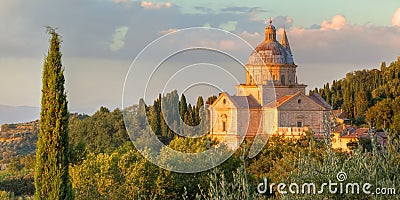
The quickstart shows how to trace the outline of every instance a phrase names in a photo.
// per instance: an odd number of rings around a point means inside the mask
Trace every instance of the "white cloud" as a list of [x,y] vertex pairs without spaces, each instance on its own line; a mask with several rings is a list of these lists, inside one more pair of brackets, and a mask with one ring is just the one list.
[[201,38],[197,39],[196,43],[193,43],[193,46],[201,46],[214,49],[221,50],[231,51],[232,50],[238,50],[243,49],[243,46],[239,45],[237,40],[227,39],[223,39],[219,41],[210,40],[205,38]]
[[220,28],[227,31],[232,31],[236,30],[236,27],[238,22],[236,21],[229,21],[227,22],[222,24],[218,27]]
[[126,35],[128,31],[128,27],[126,26],[123,26],[116,28],[114,31],[112,43],[109,46],[110,50],[115,51],[119,50],[120,49],[125,45],[125,41]]
[[391,20],[393,26],[399,26],[400,28],[400,8],[398,8],[395,12]]
[[[272,20],[275,27],[280,28],[284,28],[288,29],[292,27],[293,23],[293,19],[289,16],[278,16],[272,19]],[[268,19],[268,23],[269,25],[269,21]]]
[[127,4],[130,3],[130,0],[113,0],[115,4],[116,3],[119,4],[119,3],[123,4]]
[[249,38],[257,38],[261,35],[257,32],[252,33],[245,31],[244,31],[238,35],[242,36],[240,37]]
[[164,3],[156,3],[148,1],[142,1],[141,3],[141,7],[145,8],[146,9],[155,9],[168,8],[172,7],[172,3],[168,2]]
[[333,17],[331,21],[327,22],[329,21],[324,20],[321,24],[321,29],[326,29],[339,30],[343,28],[347,23],[347,22],[346,18],[342,15],[338,14]]
[[219,48],[223,50],[237,50],[238,48],[237,42],[232,40],[221,40],[219,43]]
[[262,21],[266,19],[261,18],[260,15],[264,15],[262,14],[266,12],[267,11],[257,8],[253,9],[252,8],[249,14],[249,20],[252,21]]
[[[13,67],[11,64],[26,57],[41,62],[48,47],[48,36],[42,26],[48,24],[59,28],[60,33],[63,37],[64,42],[62,47],[67,76],[74,83],[72,79],[81,80],[82,70],[87,69],[86,63],[78,62],[72,62],[74,57],[96,60],[100,58],[115,60],[129,59],[155,38],[164,29],[167,33],[177,27],[186,27],[202,25],[216,27],[231,20],[238,21],[235,32],[242,36],[254,46],[263,41],[264,37],[264,26],[263,21],[274,15],[276,10],[266,11],[262,13],[256,9],[250,12],[208,13],[193,13],[192,10],[184,9],[181,1],[172,4],[153,0],[110,0],[95,4],[78,3],[82,1],[58,1],[44,0],[40,3],[21,0],[2,0],[0,6],[0,21],[7,25],[7,30],[0,33],[1,54],[0,65],[1,72],[6,72]],[[316,24],[313,28],[290,27],[286,26],[289,39],[296,62],[299,66],[299,79],[311,84],[326,81],[323,77],[312,77],[324,72],[328,76],[344,76],[345,72],[353,70],[355,66],[359,67],[378,66],[381,61],[391,61],[400,55],[400,30],[397,15],[393,12],[399,7],[393,6],[391,11],[379,11],[385,17],[387,22],[397,26],[390,26],[379,25],[378,20],[374,21],[374,25],[355,25],[350,17],[344,20],[340,17],[331,19],[336,13],[325,13],[301,24]],[[109,105],[119,105],[120,95],[97,93],[104,90],[101,86],[97,89],[91,85],[90,89],[83,89],[78,86],[70,89],[71,102],[76,102],[71,108],[93,108],[113,101]],[[3,104],[6,100],[12,104],[26,104],[30,105],[40,103],[34,88],[28,90],[33,92],[26,97],[16,94],[11,98],[2,97]],[[212,44],[216,49],[230,49],[235,48],[242,52],[238,57],[242,56],[244,61],[250,52],[243,47],[233,46],[232,42],[222,37]],[[112,64],[104,64],[103,74],[107,76],[114,71],[116,65],[129,66],[130,60],[126,63]],[[121,77],[109,78],[116,83],[109,89],[116,92],[115,88],[122,88],[122,83],[118,82],[126,77],[121,71]],[[36,71],[40,74],[42,64],[27,62],[20,65],[30,70],[34,65]],[[135,30],[135,37],[128,37],[127,30],[130,36],[133,29],[122,28],[118,31],[114,29],[123,25],[129,27],[140,27]],[[295,21],[294,26],[298,26],[300,21],[309,18],[295,17],[295,12],[291,16]],[[103,84],[103,79],[93,79],[87,80],[95,85]],[[66,8],[53,12],[47,12],[54,6]],[[182,43],[186,41],[194,41],[187,38],[176,38]],[[93,62],[91,70],[98,70],[98,64]],[[1,60],[3,58],[11,58],[10,65]],[[198,36],[194,36],[195,40],[209,36],[205,34]],[[324,15],[326,20],[323,25],[322,20],[314,21]],[[310,75],[309,79],[301,78],[301,73]],[[278,30],[278,23],[276,15],[273,21]],[[99,15],[99,9],[110,15]],[[68,12],[72,9],[76,11],[75,16]],[[16,81],[23,80],[26,76],[21,76]],[[290,24],[290,20],[284,19],[285,24]],[[142,3],[142,1],[154,1],[154,3]],[[110,49],[113,49],[119,53],[110,53]],[[112,101],[106,98],[119,97]],[[86,94],[85,99],[78,95],[82,94]],[[132,5],[124,8],[125,3]],[[278,40],[282,33],[279,29]],[[9,88],[18,88],[20,84]],[[78,30],[86,30],[84,34]],[[118,52],[120,48],[127,50]],[[358,14],[365,16],[366,12]],[[316,68],[310,68],[313,63]],[[41,87],[35,83],[35,87]]]
[[206,27],[211,28],[213,26],[211,24],[207,22],[208,23],[203,24],[203,27]]
[[383,58],[392,57],[399,53],[398,46],[400,46],[400,30],[392,27],[365,25],[360,25],[350,24],[342,15],[336,15],[330,22],[326,20],[322,21],[319,29],[303,28],[298,27],[287,30],[290,43],[296,57],[306,62],[346,63],[357,63],[360,65],[370,64],[377,61],[381,61]]

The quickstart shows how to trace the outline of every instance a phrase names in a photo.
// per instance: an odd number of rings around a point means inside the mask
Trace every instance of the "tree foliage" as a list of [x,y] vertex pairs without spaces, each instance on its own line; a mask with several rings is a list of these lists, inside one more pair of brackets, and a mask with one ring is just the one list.
[[[69,129],[70,141],[73,151],[73,157],[78,158],[85,154],[85,150],[95,153],[109,153],[117,149],[121,145],[130,140],[125,128],[122,113],[118,108],[111,112],[106,107],[101,107],[96,113],[91,116],[82,115],[76,114],[72,114],[70,118]],[[72,159],[75,161],[77,159]]]
[[393,62],[388,66],[383,62],[379,71],[378,69],[356,71],[346,74],[346,77],[340,80],[334,80],[332,84],[326,83],[323,88],[309,91],[318,93],[329,103],[333,106],[333,109],[343,109],[346,117],[351,119],[358,125],[366,123],[370,124],[370,126],[375,126],[379,129],[389,129],[399,131],[400,129],[398,121],[396,121],[394,116],[400,116],[399,104],[400,100],[400,56],[397,61]]
[[61,40],[59,34],[53,29],[49,27],[48,31],[51,36],[48,54],[44,62],[43,70],[42,89],[41,111],[40,116],[40,131],[38,137],[36,156],[35,181],[35,199],[73,199],[69,176],[68,168],[69,164],[68,124],[69,114],[67,108],[66,94],[64,90],[64,83],[65,81],[63,73],[64,69],[61,60],[62,55],[60,49]]

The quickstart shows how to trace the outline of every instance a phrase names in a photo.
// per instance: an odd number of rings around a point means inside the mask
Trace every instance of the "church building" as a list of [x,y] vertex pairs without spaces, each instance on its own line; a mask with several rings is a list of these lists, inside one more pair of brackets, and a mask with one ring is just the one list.
[[306,95],[305,91],[307,86],[298,82],[296,74],[297,66],[294,62],[293,56],[285,30],[279,43],[276,39],[276,29],[272,24],[272,19],[269,24],[265,30],[265,39],[255,49],[249,57],[246,66],[246,82],[236,86],[236,95],[231,95],[225,92],[221,93],[209,108],[210,114],[210,119],[213,125],[210,131],[211,136],[219,140],[224,140],[229,143],[232,142],[238,142],[239,137],[253,137],[259,134],[267,135],[276,134],[284,135],[287,137],[298,137],[304,134],[306,130],[311,130],[315,133],[321,133],[323,129],[323,121],[329,116],[330,110],[330,106],[317,94]]

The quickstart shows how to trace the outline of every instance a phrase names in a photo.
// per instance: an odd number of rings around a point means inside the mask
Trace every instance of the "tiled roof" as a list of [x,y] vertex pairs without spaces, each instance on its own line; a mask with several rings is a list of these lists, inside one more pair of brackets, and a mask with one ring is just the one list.
[[386,138],[385,139],[388,137],[386,133],[382,132],[376,132],[376,135],[382,138]]
[[[267,107],[279,107],[289,100],[296,96],[303,94],[299,91],[291,95],[287,95],[282,97],[278,99],[274,102],[271,102],[265,105]],[[330,109],[331,107],[330,105],[326,103],[324,99],[317,94],[315,93],[309,96],[305,96],[308,97],[313,101],[319,105],[325,108],[326,109]]]
[[319,94],[315,93],[313,93],[313,94],[309,96],[312,100],[325,108],[330,109],[331,107]]
[[297,93],[296,93],[292,95],[286,95],[276,100],[275,102],[271,102],[265,105],[267,107],[278,107],[280,106],[285,102],[297,95]]
[[341,110],[334,110],[332,111],[334,116],[341,119],[348,119],[346,118],[345,117],[345,113]]
[[340,132],[338,133],[345,132],[352,132],[350,133],[354,132],[355,128],[354,127],[350,125],[345,125],[347,126],[337,126],[335,130],[335,132]]
[[260,108],[261,106],[256,99],[252,96],[230,96],[230,98],[237,107],[238,105],[238,108]]
[[368,132],[369,128],[357,128],[350,126],[338,126],[335,131],[341,134],[340,137],[343,138],[369,138],[369,136]]
[[288,95],[284,96],[280,98],[275,102],[279,105],[292,98],[293,97],[295,96],[293,95]]

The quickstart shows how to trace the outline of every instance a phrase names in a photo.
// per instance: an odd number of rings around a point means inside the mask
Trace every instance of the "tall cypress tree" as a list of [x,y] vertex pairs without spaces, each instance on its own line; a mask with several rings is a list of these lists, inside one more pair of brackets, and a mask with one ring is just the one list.
[[64,90],[64,68],[62,67],[60,45],[61,42],[59,34],[52,28],[48,28],[48,32],[51,36],[48,54],[44,61],[42,84],[42,94],[40,120],[40,131],[38,138],[36,156],[35,179],[35,199],[47,199],[56,200],[73,199],[71,184],[69,179],[68,164],[69,166],[68,157],[69,153],[68,144],[68,120],[69,116],[67,106],[66,94]]
[[181,97],[179,107],[180,105],[179,110],[181,119],[184,120],[188,110],[186,100],[186,98],[184,94],[182,94]]

